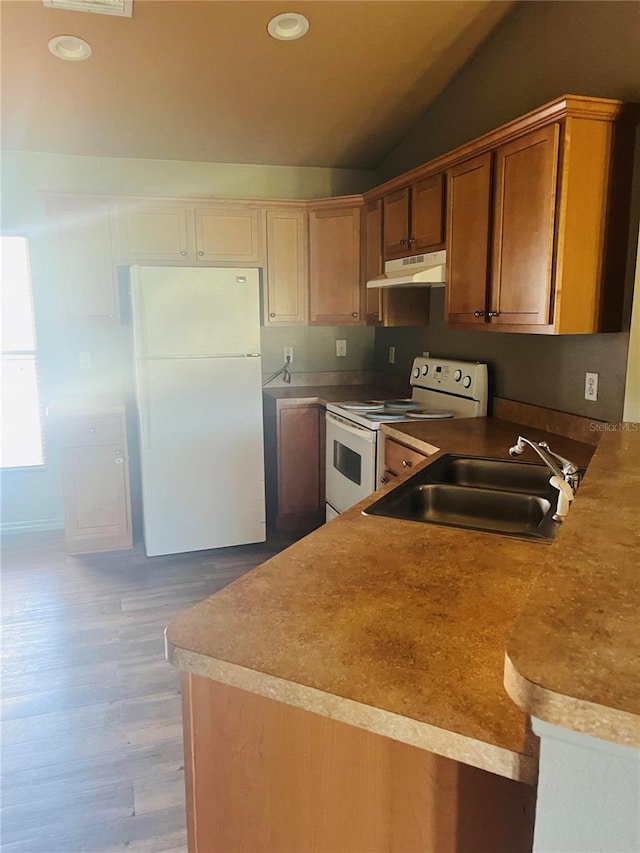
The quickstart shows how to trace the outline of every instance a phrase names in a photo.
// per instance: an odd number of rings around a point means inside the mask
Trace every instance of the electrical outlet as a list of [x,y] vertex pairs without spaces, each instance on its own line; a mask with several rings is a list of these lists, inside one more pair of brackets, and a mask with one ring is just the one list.
[[390,346],[388,350],[388,360],[390,364],[395,364],[395,347],[391,346]]
[[86,351],[80,351],[79,354],[79,365],[80,369],[91,369],[91,353]]
[[283,348],[284,358],[284,362],[289,364],[293,363],[293,347],[289,346]]
[[347,340],[336,340],[336,357],[346,357],[347,353]]
[[587,372],[585,375],[585,400],[597,401],[598,397],[598,384],[599,374]]

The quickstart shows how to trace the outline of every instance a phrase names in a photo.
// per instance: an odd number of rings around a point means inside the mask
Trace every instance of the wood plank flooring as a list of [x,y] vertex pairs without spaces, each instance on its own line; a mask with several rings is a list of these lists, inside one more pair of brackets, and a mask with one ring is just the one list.
[[185,851],[183,756],[178,673],[164,659],[163,630],[174,615],[208,596],[290,544],[295,536],[277,537],[264,544],[148,559],[140,545],[132,551],[76,557],[66,554],[62,532],[6,536],[2,543],[2,695],[0,721],[2,785],[0,832],[3,853],[107,853],[124,850],[152,853]]

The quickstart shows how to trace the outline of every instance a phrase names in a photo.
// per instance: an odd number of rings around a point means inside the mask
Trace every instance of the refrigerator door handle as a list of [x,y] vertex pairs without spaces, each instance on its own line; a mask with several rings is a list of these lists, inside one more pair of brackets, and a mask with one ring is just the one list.
[[145,449],[151,449],[151,431],[150,427],[151,413],[151,405],[149,389],[149,369],[147,361],[138,361],[138,367],[139,387],[138,392],[140,428],[141,428],[141,438],[142,444]]

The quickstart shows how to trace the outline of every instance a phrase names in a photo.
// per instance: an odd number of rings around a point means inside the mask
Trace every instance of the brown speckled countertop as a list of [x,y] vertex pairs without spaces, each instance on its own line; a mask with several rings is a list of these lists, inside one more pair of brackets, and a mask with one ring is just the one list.
[[[504,651],[514,623],[542,567],[562,539],[562,530],[551,546],[468,531],[362,515],[360,511],[371,497],[171,622],[167,630],[167,655],[177,667],[283,701],[515,779],[532,782],[537,772],[537,740],[530,734],[526,715],[511,701],[503,686]],[[423,430],[446,451],[503,456],[523,427],[494,419],[469,420],[385,427],[385,432],[416,436]],[[593,447],[526,428],[527,434],[548,438],[553,447],[586,465]]]
[[566,522],[522,611],[507,644],[505,684],[512,698],[527,712],[551,723],[628,746],[640,747],[640,424],[629,424],[630,431],[605,431]]
[[389,399],[399,395],[391,389],[376,385],[327,385],[323,386],[289,386],[285,387],[279,386],[271,388],[266,385],[263,389],[263,393],[279,401],[290,401],[296,404],[311,403],[343,402],[350,400]]

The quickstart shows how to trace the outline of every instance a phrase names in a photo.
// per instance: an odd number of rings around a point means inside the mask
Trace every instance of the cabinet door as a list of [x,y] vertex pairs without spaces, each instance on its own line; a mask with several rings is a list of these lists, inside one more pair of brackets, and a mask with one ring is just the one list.
[[356,208],[332,209],[311,211],[309,229],[310,237],[310,289],[311,325],[347,326],[359,324],[361,292],[360,271],[360,209]]
[[447,263],[446,312],[448,321],[452,323],[474,323],[482,325],[485,321],[487,297],[490,227],[491,153],[488,153],[463,163],[448,172]]
[[263,261],[260,234],[260,212],[257,208],[245,207],[222,206],[195,209],[196,257],[199,262],[222,263],[227,265],[248,266],[261,266]]
[[[365,249],[364,253],[365,273],[365,287],[367,281],[381,275],[383,271],[382,248],[382,200],[377,200],[366,204],[364,211],[364,231]],[[366,288],[366,323],[370,326],[382,325],[382,289],[376,288]]]
[[190,257],[188,236],[191,225],[186,206],[138,206],[120,211],[121,260],[127,263],[176,263],[194,259]]
[[266,233],[265,306],[265,325],[306,325],[308,321],[308,257],[306,215],[302,210],[266,210]]
[[444,242],[444,176],[440,174],[425,179],[414,184],[411,189],[411,220],[409,244],[410,253],[413,254],[440,249]]
[[63,494],[65,517],[65,532],[68,549],[73,552],[87,552],[111,550],[131,547],[131,532],[127,466],[124,445],[115,445],[66,447],[62,453]]
[[58,277],[65,301],[65,315],[68,321],[109,325],[117,322],[118,314],[117,279],[114,261],[110,210],[108,204],[61,201],[53,204],[50,209],[57,239],[57,267]]
[[491,322],[501,324],[546,324],[550,322],[554,243],[555,210],[558,164],[559,126],[555,124],[532,133],[496,149],[495,220],[490,306]]
[[384,197],[383,203],[384,217],[384,236],[383,243],[385,260],[402,257],[409,253],[409,188],[404,188]]
[[324,513],[324,474],[322,464],[324,459],[323,444],[324,409],[317,405],[297,405],[281,407],[278,412],[277,431],[278,485],[278,516],[311,516]]

